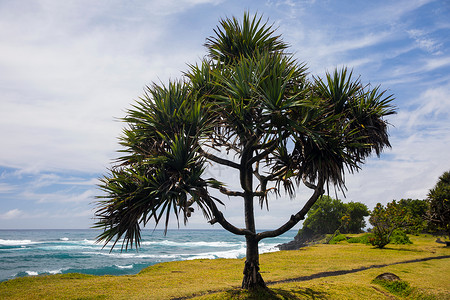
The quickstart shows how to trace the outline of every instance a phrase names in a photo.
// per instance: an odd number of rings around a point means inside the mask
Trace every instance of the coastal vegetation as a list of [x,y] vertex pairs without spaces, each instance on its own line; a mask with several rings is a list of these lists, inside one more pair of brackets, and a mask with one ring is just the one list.
[[[246,241],[246,255],[242,289],[256,289],[266,287],[260,268],[258,243],[264,239],[278,236],[290,230],[303,219],[317,200],[330,188],[345,189],[345,174],[357,172],[372,153],[378,155],[390,145],[386,117],[395,113],[394,98],[379,87],[364,83],[345,67],[330,72],[321,77],[309,74],[305,63],[294,58],[285,42],[272,26],[256,15],[252,17],[246,12],[242,21],[235,18],[222,19],[213,36],[206,39],[207,54],[201,63],[192,65],[181,80],[149,86],[142,98],[133,105],[123,120],[127,125],[120,140],[123,155],[104,177],[100,186],[104,193],[99,199],[95,227],[105,230],[97,237],[103,243],[123,241],[122,248],[139,247],[141,226],[162,222],[167,227],[171,216],[186,223],[195,210],[201,211],[210,224],[219,224],[226,230],[234,234],[244,236]],[[268,209],[273,199],[288,194],[293,200],[299,188],[306,193],[307,201],[295,205],[280,227],[273,230],[258,232],[254,222],[257,206]],[[243,204],[245,227],[234,226],[221,211],[224,203],[221,198],[229,198]],[[212,169],[206,171],[208,166],[221,166],[229,178],[238,178],[232,185]],[[309,261],[300,267],[308,268]]]
[[[7,299],[395,299],[450,299],[450,287],[447,282],[450,271],[450,248],[442,244],[435,243],[435,237],[428,235],[410,235],[413,244],[403,245],[389,245],[382,249],[366,245],[344,241],[334,244],[320,244],[291,251],[280,251],[261,255],[261,270],[268,286],[267,290],[251,291],[240,289],[242,259],[227,259],[179,261],[159,264],[148,267],[136,275],[116,276],[98,276],[78,274],[66,274],[18,278],[0,283],[0,299]],[[403,283],[395,288],[386,287],[374,281],[377,276],[388,271],[399,276]],[[408,290],[403,294],[401,286],[407,286]],[[395,289],[401,289],[398,294]],[[362,235],[350,235],[356,237]]]
[[450,240],[450,170],[441,175],[438,181],[435,186],[429,191],[428,196],[429,205],[428,216],[429,223],[432,230],[439,231],[445,231]]
[[375,207],[370,216],[369,222],[373,225],[372,234],[369,240],[372,245],[380,248],[384,247],[391,242],[391,237],[396,230],[400,230],[405,229],[412,225],[412,215],[406,208],[402,206],[394,200],[394,201],[387,203],[386,207],[379,203]]
[[[402,199],[398,201],[394,200],[384,205],[378,203],[370,213],[364,204],[357,202],[344,203],[338,199],[334,199],[328,196],[321,196],[308,213],[302,227],[292,242],[282,245],[279,249],[290,250],[324,241],[324,235],[334,233],[326,242],[335,243],[346,239],[351,243],[361,243],[370,244],[381,249],[390,243],[397,244],[408,244],[412,243],[407,234],[417,234],[421,233],[449,235],[450,213],[450,172],[445,172],[439,179],[435,186],[429,190],[428,198],[423,200],[415,199]],[[369,222],[373,226],[367,230],[371,231],[363,236],[350,238],[344,233],[359,233],[366,225],[363,217],[370,215]],[[450,242],[442,242],[449,246]]]

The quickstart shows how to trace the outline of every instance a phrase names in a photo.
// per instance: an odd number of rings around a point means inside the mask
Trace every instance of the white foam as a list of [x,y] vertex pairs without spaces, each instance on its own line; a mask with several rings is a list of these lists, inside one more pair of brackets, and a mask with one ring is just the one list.
[[33,276],[37,276],[38,274],[38,272],[32,271],[26,271],[24,272],[28,274],[26,275]]
[[196,242],[177,242],[166,240],[162,241],[145,241],[140,244],[145,245],[160,245],[167,246],[180,247],[178,246],[185,247],[221,247],[219,248],[226,247],[236,247],[242,245],[242,243],[222,242],[223,241],[211,242],[206,242],[202,241]]
[[127,265],[123,266],[119,265],[115,265],[120,269],[132,269],[133,267],[133,265]]
[[206,259],[227,258],[241,258],[245,256],[246,248],[244,247],[240,247],[242,248],[225,251],[203,253],[191,255],[189,257],[185,258],[186,260],[199,259]]
[[69,245],[54,245],[50,246],[42,247],[39,249],[54,251],[64,251],[82,249],[92,249],[92,247],[85,246]]
[[279,248],[275,246],[279,245],[277,244],[270,244],[260,243],[259,248],[259,253],[267,253],[279,251]]
[[82,254],[93,255],[99,255],[112,257],[121,258],[146,258],[167,259],[178,259],[182,257],[184,255],[176,254],[161,254],[157,255],[153,254],[130,253],[119,253],[99,252],[82,252]]
[[58,240],[62,241],[69,241],[69,238],[65,237],[63,237]]
[[86,244],[93,245],[98,245],[98,243],[94,240],[90,240],[84,239],[82,242]]
[[38,242],[34,242],[30,240],[6,240],[0,239],[0,245],[13,246],[19,246],[32,244],[36,244]]

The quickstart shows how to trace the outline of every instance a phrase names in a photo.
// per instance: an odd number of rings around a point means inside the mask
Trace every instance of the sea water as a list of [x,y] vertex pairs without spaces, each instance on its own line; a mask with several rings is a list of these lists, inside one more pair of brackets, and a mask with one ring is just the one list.
[[[96,230],[0,230],[0,281],[6,280],[18,277],[51,274],[79,273],[97,275],[119,275],[136,274],[145,267],[162,262],[181,260],[227,258],[240,258],[245,257],[245,237],[237,236],[224,230],[195,230],[182,229],[178,230],[168,230],[166,235],[163,230],[143,230],[141,234],[142,238],[140,249],[122,250],[120,241],[112,251],[110,245],[96,244],[96,237],[100,232]],[[293,229],[279,237],[262,240],[259,244],[260,253],[278,251],[277,245],[291,241],[297,232]]]

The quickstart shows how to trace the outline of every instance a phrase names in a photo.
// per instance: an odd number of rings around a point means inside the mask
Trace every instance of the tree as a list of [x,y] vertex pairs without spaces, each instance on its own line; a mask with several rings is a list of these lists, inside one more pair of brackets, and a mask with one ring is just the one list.
[[409,233],[417,234],[426,229],[427,223],[426,219],[427,215],[428,205],[427,201],[423,200],[415,199],[402,199],[397,203],[405,208],[409,212],[411,216],[410,221],[410,225],[406,228],[406,232]]
[[349,222],[342,232],[347,233],[360,233],[366,227],[366,223],[363,217],[369,216],[369,211],[366,205],[362,203],[358,202],[350,202],[345,204],[346,208],[346,214],[349,218]]
[[369,240],[372,245],[379,248],[383,248],[391,242],[391,237],[395,230],[400,229],[404,229],[412,224],[412,215],[408,209],[394,200],[391,203],[387,203],[386,207],[379,203],[375,207],[370,216],[369,221],[373,226],[372,235]]
[[364,219],[364,217],[369,215],[369,211],[366,205],[362,203],[356,202],[343,203],[341,200],[332,198],[325,195],[320,197],[310,209],[304,222],[302,227],[295,238],[296,241],[301,241],[313,239],[318,236],[331,233],[334,233],[330,240],[339,232],[346,233],[360,233],[366,225]]
[[434,188],[431,189],[428,194],[428,217],[429,221],[437,230],[441,230],[447,233],[450,239],[450,172],[446,171],[440,177]]
[[[152,84],[123,120],[128,124],[120,140],[123,155],[103,178],[100,187],[104,192],[98,201],[97,220],[94,226],[105,230],[97,238],[104,243],[113,242],[113,248],[122,237],[122,249],[140,245],[140,229],[153,220],[157,225],[162,219],[166,229],[171,215],[186,222],[197,207],[212,224],[218,223],[225,229],[246,239],[246,258],[242,287],[251,289],[266,286],[259,272],[258,244],[261,240],[283,234],[298,223],[323,193],[326,186],[344,187],[344,171],[355,172],[374,151],[378,156],[385,147],[390,147],[385,117],[396,112],[391,103],[394,98],[378,88],[363,84],[344,68],[327,74],[324,78],[316,77],[308,78],[306,65],[298,62],[286,51],[287,45],[269,24],[257,16],[251,17],[246,13],[241,24],[236,18],[222,19],[213,36],[206,40],[207,55],[200,64],[191,65],[182,80],[174,81],[166,85]],[[311,190],[311,195],[304,205],[300,207],[277,229],[257,233],[255,223],[255,200],[262,207],[269,207],[269,201],[285,192],[293,198],[298,185],[303,185]],[[216,194],[243,201],[245,228],[239,228],[229,222],[219,208],[223,203]],[[239,178],[240,189],[232,189],[206,171],[208,164],[216,164],[227,168]]]
[[324,195],[318,199],[309,211],[305,220],[303,224],[302,230],[310,231],[314,234],[323,234],[332,233],[336,231],[341,225],[342,217],[346,214],[346,209],[345,205],[342,201],[338,199],[334,199],[328,196]]
[[333,233],[338,229],[344,233],[360,233],[366,225],[363,217],[370,215],[366,205],[362,203],[356,202],[343,203],[341,200],[332,198],[325,195],[319,198],[309,211],[300,231],[306,230],[314,234],[322,234]]

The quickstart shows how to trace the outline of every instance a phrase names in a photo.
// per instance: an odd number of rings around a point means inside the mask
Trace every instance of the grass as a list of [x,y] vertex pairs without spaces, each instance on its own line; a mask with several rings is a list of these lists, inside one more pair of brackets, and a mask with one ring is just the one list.
[[[97,276],[77,274],[65,274],[20,278],[0,283],[0,299],[170,299],[177,298],[212,299],[384,299],[408,297],[408,299],[450,299],[450,258],[432,260],[373,268],[368,267],[390,264],[422,258],[450,255],[450,249],[434,242],[434,238],[423,236],[411,236],[412,245],[389,245],[384,249],[377,249],[366,245],[344,242],[332,245],[317,245],[294,251],[283,251],[261,255],[260,259],[262,276],[269,285],[270,290],[265,291],[249,292],[237,288],[241,284],[244,261],[235,259],[198,260],[163,263],[146,268],[137,275],[129,276]],[[410,291],[408,296],[396,296],[388,289],[372,281],[378,275],[385,272],[390,272],[397,275],[408,284]],[[340,275],[311,278],[307,277],[316,274],[329,275],[333,272],[353,269],[365,269],[357,272],[350,272]],[[283,282],[300,277],[301,281]]]
[[391,293],[395,295],[402,296],[409,296],[412,292],[411,288],[408,282],[402,280],[398,281],[393,281],[377,279],[373,279],[372,283],[380,285]]

